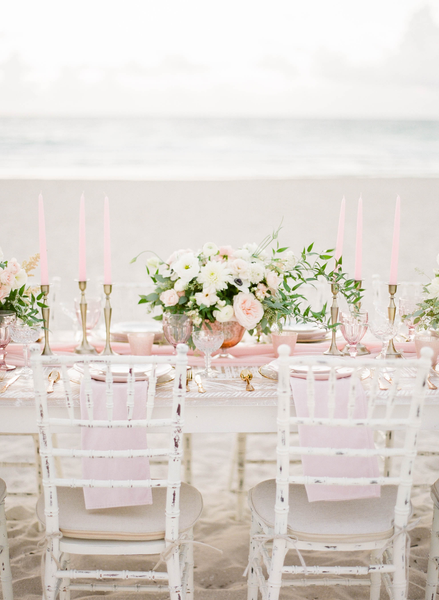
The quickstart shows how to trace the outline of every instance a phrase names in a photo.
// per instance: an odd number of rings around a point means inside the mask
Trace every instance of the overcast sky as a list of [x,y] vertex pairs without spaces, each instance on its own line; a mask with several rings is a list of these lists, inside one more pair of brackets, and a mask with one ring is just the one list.
[[123,0],[77,0],[69,3],[56,0],[22,0],[3,4],[0,25],[0,115],[137,115],[348,117],[439,118],[439,0],[264,0]]

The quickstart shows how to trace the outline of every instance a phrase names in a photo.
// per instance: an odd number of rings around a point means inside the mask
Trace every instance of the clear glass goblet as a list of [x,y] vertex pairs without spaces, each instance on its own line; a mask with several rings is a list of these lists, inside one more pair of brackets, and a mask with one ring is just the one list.
[[30,326],[19,320],[11,326],[11,337],[14,342],[23,344],[24,365],[21,370],[21,375],[26,379],[30,379],[32,375],[32,370],[29,366],[29,345],[37,341],[41,335],[41,328],[37,326]]
[[395,336],[397,326],[396,322],[392,322],[384,313],[375,313],[372,320],[370,321],[369,326],[370,330],[374,336],[382,342],[382,347],[380,352],[376,358],[379,359],[385,359],[390,340]]
[[368,312],[354,311],[353,312],[347,313],[342,312],[340,315],[341,331],[344,338],[347,344],[349,355],[354,358],[357,356],[357,346],[366,333],[368,326]]
[[15,323],[16,319],[16,314],[12,311],[0,311],[0,370],[7,371],[13,370],[16,368],[14,365],[10,365],[6,364],[5,359],[7,354],[6,349],[11,340],[11,332],[10,327]]
[[211,357],[212,353],[220,348],[224,341],[224,335],[223,324],[218,322],[213,323],[209,322],[204,322],[200,328],[193,331],[192,338],[195,346],[205,354],[205,369],[201,374],[209,378],[217,376],[217,372],[211,368]]
[[[92,329],[94,329],[98,323],[101,315],[102,309],[102,301],[100,297],[87,297],[86,325],[87,333],[90,333]],[[80,300],[75,297],[74,302],[75,310],[77,319],[80,327],[82,327],[82,320],[80,308]]]
[[422,300],[422,296],[417,297],[399,297],[399,313],[403,322],[408,328],[408,337],[409,341],[413,341],[415,334],[415,326],[414,321],[415,317],[411,316],[418,309],[418,305]]
[[174,346],[175,352],[178,344],[187,342],[191,336],[192,330],[192,322],[191,318],[183,314],[178,314],[164,313],[163,318],[163,332],[167,341]]

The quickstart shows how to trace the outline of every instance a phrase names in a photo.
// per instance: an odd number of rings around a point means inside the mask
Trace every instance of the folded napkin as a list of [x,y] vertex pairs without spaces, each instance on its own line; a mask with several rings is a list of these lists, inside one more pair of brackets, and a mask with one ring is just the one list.
[[[300,444],[304,447],[320,447],[364,449],[374,449],[373,432],[370,428],[362,427],[352,427],[302,426],[298,427]],[[380,475],[377,457],[323,456],[325,455],[309,456],[303,455],[302,460],[304,475],[309,476],[352,477],[376,477]],[[360,486],[346,486],[311,484],[306,487],[309,502],[328,500],[338,501],[362,498],[380,497],[380,485]],[[307,380],[291,377],[291,384],[297,417],[309,417],[307,402]],[[335,418],[346,418],[348,411],[348,400],[350,384],[350,378],[345,379],[337,379],[336,384]],[[329,416],[328,403],[329,381],[315,381],[315,416],[324,418]],[[358,384],[354,418],[364,418],[367,414],[367,401],[363,387]]]
[[[82,471],[84,479],[143,480],[150,478],[149,458],[124,458],[110,459],[104,458],[82,459]],[[128,429],[82,428],[82,450],[138,450],[147,448],[146,429],[136,427]],[[95,509],[152,504],[152,493],[150,488],[84,488],[84,496],[86,509]],[[113,420],[125,420],[127,416],[127,393],[128,383],[114,383],[113,388]],[[94,407],[94,420],[100,420],[107,419],[106,396],[106,382],[91,381]],[[133,419],[146,419],[147,381],[135,382],[134,389],[134,400]],[[84,385],[81,383],[80,397],[81,419],[88,419]]]

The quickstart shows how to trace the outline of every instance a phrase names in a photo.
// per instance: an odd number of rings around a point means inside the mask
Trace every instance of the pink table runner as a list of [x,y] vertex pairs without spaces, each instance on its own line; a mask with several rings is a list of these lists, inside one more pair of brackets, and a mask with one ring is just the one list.
[[[302,455],[303,474],[311,476],[348,477],[379,477],[378,457],[314,456]],[[374,448],[373,433],[372,429],[361,427],[353,427],[299,426],[299,438],[301,446],[306,447],[359,448]],[[376,497],[380,497],[380,486],[376,485],[366,486],[346,486],[311,484],[306,487],[309,502],[328,500],[336,501]],[[291,377],[291,384],[296,413],[300,417],[308,417],[307,392],[307,380]],[[341,418],[347,417],[350,377],[336,380],[336,395],[335,418]],[[328,417],[328,399],[329,383],[325,381],[315,381],[316,400],[315,405],[315,417]],[[354,412],[354,418],[364,418],[367,414],[367,400],[363,389],[360,384],[357,389],[356,406]]]
[[[86,479],[143,480],[150,478],[150,467],[148,458],[125,458],[109,459],[96,458],[82,460],[83,477]],[[117,429],[89,428],[82,428],[82,448],[86,450],[112,450],[147,449],[146,431],[144,428]],[[87,509],[99,509],[115,507],[152,504],[152,493],[150,488],[84,488],[85,505]],[[91,381],[94,406],[94,420],[107,419],[106,396],[106,384],[102,382]],[[125,420],[127,416],[127,384],[122,383],[113,386],[113,419],[118,420]],[[133,419],[146,419],[147,381],[135,383]],[[80,400],[82,419],[88,419],[84,388],[81,383]]]

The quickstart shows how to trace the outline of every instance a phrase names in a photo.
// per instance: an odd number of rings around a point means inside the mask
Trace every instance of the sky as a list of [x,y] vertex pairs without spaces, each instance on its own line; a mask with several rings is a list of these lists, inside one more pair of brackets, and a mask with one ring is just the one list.
[[272,0],[123,0],[76,0],[73,4],[56,0],[22,0],[3,4],[0,25],[0,115],[77,115],[244,116],[342,118],[408,118],[439,119],[439,0]]

